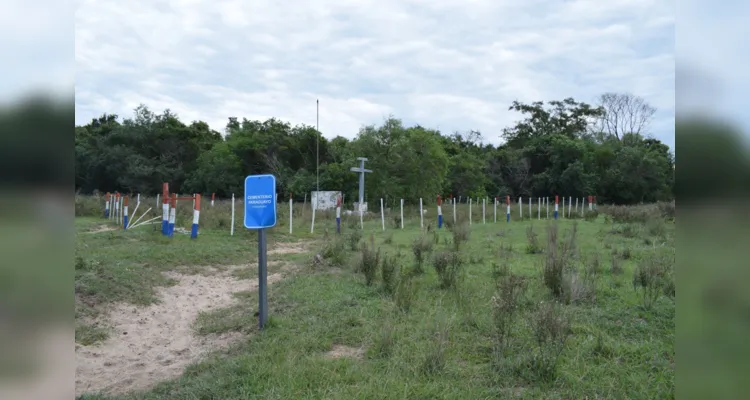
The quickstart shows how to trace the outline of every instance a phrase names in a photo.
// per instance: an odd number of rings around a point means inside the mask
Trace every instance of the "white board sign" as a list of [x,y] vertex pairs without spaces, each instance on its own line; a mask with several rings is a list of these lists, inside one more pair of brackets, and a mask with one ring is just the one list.
[[331,210],[336,208],[337,198],[341,195],[341,191],[312,191],[311,194],[312,207],[313,207],[317,210]]

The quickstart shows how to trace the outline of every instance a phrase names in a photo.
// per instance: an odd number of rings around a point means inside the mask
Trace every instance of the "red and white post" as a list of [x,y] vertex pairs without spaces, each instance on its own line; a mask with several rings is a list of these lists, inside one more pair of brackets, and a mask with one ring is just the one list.
[[555,199],[554,214],[554,219],[557,220],[558,218],[558,205],[559,199],[558,195],[555,195]]
[[201,195],[196,193],[194,199],[193,222],[191,228],[191,239],[195,239],[198,235],[199,225],[200,205]]
[[107,192],[105,196],[105,205],[104,216],[105,218],[109,218],[110,212],[110,206],[111,196],[109,192]]
[[211,202],[210,204],[212,208],[214,206],[215,198],[215,193],[212,193],[211,198]]

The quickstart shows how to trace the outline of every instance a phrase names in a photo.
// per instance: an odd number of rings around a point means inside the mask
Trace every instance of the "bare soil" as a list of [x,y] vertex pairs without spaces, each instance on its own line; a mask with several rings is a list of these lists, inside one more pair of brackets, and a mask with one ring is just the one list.
[[[191,327],[200,312],[231,307],[237,300],[231,293],[257,289],[257,280],[239,280],[232,276],[233,269],[226,269],[209,275],[188,275],[172,272],[164,274],[178,282],[174,286],[158,288],[160,302],[146,307],[139,307],[125,303],[114,304],[108,311],[106,319],[111,328],[110,337],[101,344],[89,346],[76,345],[76,396],[86,393],[122,394],[128,392],[147,389],[161,381],[179,377],[187,365],[197,362],[207,354],[241,340],[243,335],[235,332],[218,335],[198,336]],[[283,274],[272,274],[268,276],[269,284],[279,281]]]

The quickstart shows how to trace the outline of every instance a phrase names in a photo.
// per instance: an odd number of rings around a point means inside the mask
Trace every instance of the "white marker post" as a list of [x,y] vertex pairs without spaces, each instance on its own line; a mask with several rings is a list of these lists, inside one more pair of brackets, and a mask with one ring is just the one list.
[[529,219],[532,219],[532,210],[533,212],[532,205],[532,198],[530,195],[529,199],[529,203],[528,207],[529,211]]
[[457,218],[456,215],[456,199],[454,198],[452,198],[453,208],[453,220],[455,226]]
[[523,220],[523,214],[522,207],[523,205],[522,201],[522,197],[519,197],[518,204],[519,202],[519,214],[520,220]]
[[497,223],[497,206],[498,200],[497,195],[494,199],[494,223]]
[[234,231],[235,219],[235,198],[234,193],[232,193],[231,204],[231,215],[230,232],[230,236],[233,236]]
[[482,216],[483,224],[486,224],[485,211],[486,205],[486,200],[484,197],[482,200]]
[[400,199],[400,221],[401,229],[404,229],[404,215],[403,213],[404,199]]
[[424,228],[423,223],[423,201],[421,197],[420,200],[419,206],[420,214],[420,227],[423,228]]
[[549,197],[545,197],[546,213],[546,219],[549,219]]
[[541,220],[541,206],[542,198],[540,197],[538,197],[538,220]]
[[[292,234],[293,232],[293,204],[292,193],[290,193],[289,204],[289,233]],[[213,204],[213,198],[212,200],[212,206]]]
[[473,224],[472,223],[472,202],[470,198],[469,199],[469,225]]
[[565,199],[563,195],[562,200],[562,212],[561,217],[564,217],[565,215]]
[[571,214],[572,200],[572,196],[569,196],[568,209],[568,217],[569,219]]
[[315,220],[318,198],[318,193],[316,190],[315,199],[314,198],[313,200],[311,195],[312,211],[311,229],[310,233],[313,233],[314,231]]
[[382,229],[384,231],[385,231],[384,216],[384,211],[383,198],[380,198],[381,217]]

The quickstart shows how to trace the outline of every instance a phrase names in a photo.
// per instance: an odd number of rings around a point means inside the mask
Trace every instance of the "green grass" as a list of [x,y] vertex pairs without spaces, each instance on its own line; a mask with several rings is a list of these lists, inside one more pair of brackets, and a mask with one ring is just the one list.
[[[194,327],[201,334],[235,331],[252,333],[250,339],[189,368],[181,378],[162,383],[146,393],[133,394],[122,399],[302,399],[338,399],[385,398],[439,399],[517,398],[528,399],[605,398],[674,399],[675,299],[660,295],[650,309],[643,306],[641,292],[632,286],[633,271],[656,252],[674,251],[674,223],[610,222],[601,215],[593,222],[577,219],[577,257],[570,263],[583,273],[587,261],[597,252],[602,263],[593,280],[594,298],[560,306],[570,318],[570,332],[551,376],[542,377],[539,359],[548,348],[539,346],[532,327],[541,304],[552,300],[540,277],[546,254],[548,221],[529,220],[493,223],[492,208],[488,207],[487,224],[481,224],[481,207],[475,207],[468,241],[459,246],[463,262],[455,285],[442,285],[433,265],[434,254],[454,250],[451,232],[445,228],[435,233],[434,214],[425,218],[425,237],[434,243],[420,274],[409,273],[415,266],[412,245],[420,235],[419,217],[406,212],[405,230],[393,228],[391,215],[386,215],[386,232],[382,232],[379,217],[366,220],[362,241],[373,242],[383,255],[396,255],[400,279],[410,279],[411,306],[406,311],[396,306],[399,290],[384,291],[379,272],[372,287],[365,284],[364,274],[354,271],[360,254],[343,245],[345,265],[308,268],[313,255],[324,251],[323,229],[328,228],[330,241],[335,228],[331,219],[320,218],[314,235],[301,225],[290,238],[287,226],[271,229],[272,241],[316,240],[308,253],[277,257],[304,267],[269,289],[269,305],[272,324],[263,332],[257,332],[257,317],[247,310],[257,309],[255,293],[239,293],[240,305],[199,315]],[[79,296],[101,302],[120,301],[144,304],[154,301],[154,287],[171,284],[160,272],[181,267],[198,272],[203,265],[254,263],[258,246],[246,232],[231,239],[224,230],[206,230],[196,241],[180,235],[168,241],[144,226],[139,232],[77,234],[76,255],[84,260],[76,271],[76,290]],[[525,277],[529,287],[520,300],[503,354],[496,352],[492,302],[496,289],[493,265],[506,264],[510,272]],[[324,355],[334,345],[366,348],[364,359],[329,359]],[[544,251],[536,254],[527,254],[527,227],[532,224]],[[76,228],[80,233],[100,223],[99,218],[76,218]],[[101,339],[97,330],[85,326],[76,332],[76,338]],[[559,220],[559,238],[563,242],[574,220]],[[610,261],[614,251],[623,273],[610,273]],[[345,218],[341,225],[345,236],[356,226]],[[452,221],[452,209],[446,208],[446,221]],[[79,315],[84,318],[88,308],[81,305]],[[83,396],[87,399],[104,399],[109,397]]]

